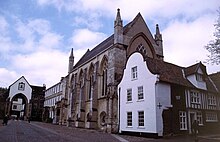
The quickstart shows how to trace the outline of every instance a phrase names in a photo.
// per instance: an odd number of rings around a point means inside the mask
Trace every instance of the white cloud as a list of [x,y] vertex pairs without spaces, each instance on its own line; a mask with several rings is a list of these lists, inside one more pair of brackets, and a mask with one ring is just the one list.
[[51,49],[55,48],[62,47],[61,44],[62,46],[62,41],[63,37],[59,35],[54,33],[50,33],[48,32],[47,34],[43,35],[39,41],[39,45],[41,49],[45,49],[43,48],[49,49],[47,48]]
[[[40,85],[46,84],[48,88],[49,87],[60,81],[61,77],[66,76],[68,72],[68,58],[70,54],[69,52],[67,53],[56,50],[49,50],[45,51],[38,51],[31,54],[26,55],[20,54],[17,55],[12,58],[12,63],[11,65],[14,70],[16,70],[16,72],[11,72],[15,74],[13,77],[10,81],[14,81],[21,76],[25,76],[28,80],[31,85]],[[86,51],[86,49],[76,49],[78,50],[74,50],[75,63],[79,60]],[[11,74],[7,73],[11,71],[8,71],[4,74],[5,78],[10,78]],[[2,84],[7,87],[6,83],[3,82]],[[1,69],[0,71],[0,76],[1,74]]]
[[[12,83],[21,76],[24,75],[28,80],[30,84],[37,85],[41,85],[45,83],[48,87],[58,82],[62,76],[66,76],[68,69],[68,63],[69,51],[64,51],[63,47],[68,48],[74,48],[75,64],[87,50],[89,48],[91,49],[104,40],[108,36],[98,30],[104,26],[108,28],[103,21],[103,20],[115,18],[117,8],[121,8],[121,16],[124,21],[130,21],[140,12],[145,17],[147,23],[152,21],[165,26],[160,28],[163,35],[164,51],[165,60],[181,66],[188,66],[200,61],[204,61],[208,52],[204,49],[204,45],[206,45],[212,37],[214,29],[213,25],[216,18],[216,10],[220,4],[219,5],[219,0],[211,0],[207,1],[193,0],[195,1],[187,0],[180,1],[172,0],[160,0],[162,1],[142,0],[105,0],[107,1],[99,0],[90,1],[80,0],[37,0],[38,5],[43,7],[48,6],[54,6],[59,12],[60,16],[63,16],[63,13],[71,17],[73,22],[69,24],[74,26],[72,37],[65,37],[70,40],[70,45],[64,41],[64,36],[55,32],[52,28],[49,20],[32,18],[27,19],[15,17],[16,21],[12,19],[10,24],[5,17],[0,16],[0,48],[1,60],[3,55],[8,61],[7,68],[0,68],[0,76],[5,82],[0,82],[0,86],[5,86],[9,85],[8,82]],[[208,64],[208,70],[212,72],[213,71],[220,70],[215,66],[210,67]],[[9,31],[10,27],[17,37],[16,41],[9,33],[14,33]]]
[[7,29],[9,25],[8,24],[8,23],[5,18],[6,17],[4,17],[0,15],[0,35],[3,34],[7,33]]
[[29,40],[34,41],[32,40],[38,39],[39,36],[43,36],[44,35],[49,33],[47,32],[51,32],[50,24],[49,21],[41,19],[35,19],[31,20],[31,19],[26,22],[24,22],[20,19],[17,19],[16,24],[15,30],[16,30],[20,38],[24,40]]
[[102,26],[103,28],[103,24],[99,19],[100,15],[97,11],[96,13],[91,13],[90,15],[86,15],[83,17],[82,15],[74,17],[73,22],[73,26],[77,27],[81,27],[84,26],[88,28],[89,29],[93,30],[97,30],[101,28]]
[[11,41],[10,37],[0,36],[0,46],[1,48],[0,53],[1,57],[6,57],[7,55],[6,54],[12,49],[13,45]]
[[1,78],[0,82],[0,86],[3,87],[7,87],[13,83],[14,81],[18,79],[18,75],[17,75],[16,71],[11,71],[5,68],[0,68],[0,78]]
[[51,28],[49,21],[41,19],[38,19],[28,20],[28,22],[23,22],[19,19],[17,22],[16,27],[15,27],[20,39],[22,39],[22,43],[21,41],[19,50],[17,47],[16,50],[23,53],[32,52],[38,50],[42,50],[50,48],[50,49],[59,47],[63,44],[61,44],[63,37],[60,35],[52,31]]
[[41,6],[53,5],[54,7],[58,9],[59,13],[60,12],[63,10],[72,11],[76,11],[80,10],[81,6],[81,1],[75,0],[37,0],[37,3]]
[[5,17],[0,15],[0,50],[1,48],[0,53],[0,58],[3,63],[8,57],[8,55],[7,55],[11,49],[13,49],[14,46],[11,40],[11,37],[9,35],[9,30],[10,26]]
[[48,50],[46,51],[37,51],[31,54],[26,55],[20,54],[17,55],[12,58],[12,62],[11,66],[15,69],[16,69],[18,73],[22,75],[22,73],[25,77],[29,78],[29,83],[35,85],[39,85],[46,84],[50,87],[53,83],[57,83],[54,81],[59,81],[61,76],[65,76],[68,72],[67,68],[68,64],[68,53],[57,51],[59,50]]
[[51,27],[50,29],[50,25],[49,21],[42,19],[32,19],[34,20],[29,20],[27,26],[30,30],[37,32],[39,34],[43,35],[50,31]]
[[220,4],[219,0],[213,0],[205,1],[201,2],[200,0],[183,0],[179,1],[175,0],[163,0],[159,1],[145,0],[119,0],[121,1],[113,0],[104,0],[106,1],[100,0],[87,1],[85,0],[51,0],[53,1],[45,0],[38,0],[38,4],[42,6],[45,5],[52,5],[58,9],[60,11],[61,9],[72,12],[84,14],[86,13],[90,15],[91,13],[98,12],[102,13],[102,16],[107,16],[114,17],[116,13],[116,9],[120,7],[124,20],[130,20],[139,12],[140,12],[144,15],[150,19],[157,17],[168,18],[172,18],[176,16],[182,16],[190,18],[191,17],[197,17],[201,15],[211,11],[211,12],[216,11]]
[[[52,31],[49,21],[42,19],[34,19],[22,20],[16,17],[14,21],[15,26],[11,25],[11,29],[9,30],[14,30],[17,35],[19,36],[15,37],[20,41],[12,40],[13,36],[8,34],[9,35],[0,35],[0,43],[1,49],[0,53],[2,61],[7,62],[7,69],[3,67],[0,71],[0,77],[2,76],[4,77],[0,78],[4,80],[0,85],[7,87],[9,84],[8,82],[12,83],[16,80],[23,75],[29,79],[30,84],[35,85],[40,85],[44,84],[51,85],[59,81],[61,76],[67,75],[68,55],[62,50],[63,44],[63,36],[60,35]],[[58,47],[61,47],[59,52]]]
[[73,34],[72,38],[70,39],[72,43],[72,47],[74,47],[74,49],[79,49],[77,48],[86,49],[90,48],[90,49],[94,47],[99,43],[105,39],[108,36],[103,33],[98,32],[94,32],[87,29],[78,29],[74,31]]
[[204,15],[194,21],[187,21],[185,20],[181,21],[175,20],[170,22],[167,28],[162,31],[163,36],[164,48],[164,52],[165,60],[178,65],[183,66],[188,66],[198,62],[200,61],[204,62],[207,57],[208,52],[204,47],[212,38],[214,28],[213,24],[215,19],[215,15]]

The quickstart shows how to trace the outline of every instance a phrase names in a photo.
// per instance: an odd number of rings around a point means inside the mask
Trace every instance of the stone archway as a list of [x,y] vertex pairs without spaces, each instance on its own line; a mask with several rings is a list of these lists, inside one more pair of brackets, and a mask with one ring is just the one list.
[[30,108],[29,105],[27,97],[23,94],[21,93],[17,93],[19,94],[14,95],[11,100],[10,102],[10,106],[8,112],[9,116],[12,117],[20,119],[25,119],[25,121],[27,117],[30,117],[30,112],[32,112],[28,109]]

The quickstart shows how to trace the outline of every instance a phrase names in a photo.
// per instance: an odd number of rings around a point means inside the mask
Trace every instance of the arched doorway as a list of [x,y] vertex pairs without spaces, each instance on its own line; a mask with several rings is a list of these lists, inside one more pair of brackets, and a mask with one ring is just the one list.
[[11,113],[9,113],[12,118],[21,119],[26,119],[26,117],[30,115],[28,112],[28,108],[29,108],[28,104],[28,100],[26,96],[24,94],[20,93],[18,94],[17,94],[14,96],[13,97],[11,100],[10,105],[11,106],[9,112]]

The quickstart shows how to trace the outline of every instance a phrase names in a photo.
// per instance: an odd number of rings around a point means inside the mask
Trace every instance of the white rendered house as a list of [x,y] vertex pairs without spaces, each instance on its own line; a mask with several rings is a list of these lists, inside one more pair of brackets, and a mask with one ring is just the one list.
[[48,107],[49,109],[49,116],[48,116],[52,121],[54,123],[58,123],[59,121],[59,113],[61,112],[57,111],[57,103],[61,101],[62,98],[64,98],[64,96],[62,92],[63,92],[63,86],[61,80],[60,82],[47,89],[45,92],[45,96],[44,107]]
[[192,125],[195,120],[199,123],[199,132],[203,133],[219,131],[220,103],[219,89],[218,82],[220,75],[219,73],[208,75],[206,71],[206,68],[201,62],[188,67],[182,67],[156,59],[146,57],[144,59],[141,53],[135,52],[129,56],[126,65],[122,79],[118,87],[119,101],[119,133],[135,133],[139,135],[148,135],[161,136],[174,133],[191,134],[192,132]]
[[129,132],[135,132],[155,134],[161,137],[163,133],[162,110],[171,106],[170,89],[170,85],[157,82],[157,75],[152,74],[149,70],[145,61],[140,53],[134,53],[128,59],[122,80],[118,86],[119,90],[120,103],[119,104],[119,116],[120,124],[119,133],[124,131]]

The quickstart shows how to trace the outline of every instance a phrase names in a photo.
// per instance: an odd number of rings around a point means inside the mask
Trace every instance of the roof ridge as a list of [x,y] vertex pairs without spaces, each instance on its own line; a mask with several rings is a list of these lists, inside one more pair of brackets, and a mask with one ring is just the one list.
[[[84,63],[84,62],[89,61],[84,59],[88,57],[90,58],[88,59],[90,59],[94,57],[95,56],[91,54],[93,54],[97,51],[96,55],[97,55],[106,49],[104,47],[108,45],[109,43],[110,45],[110,43],[113,38],[114,33],[113,35],[112,33],[112,35],[108,37],[96,46],[93,48],[91,49],[93,50],[87,50],[87,52],[83,54],[83,55],[80,59],[75,65],[73,68],[73,70],[77,67]],[[89,57],[90,55],[92,57]],[[84,60],[86,61],[83,61]]]
[[9,88],[13,85],[19,80],[22,78],[25,78],[23,79],[27,82],[30,87],[31,85],[30,84],[24,76],[22,76],[19,78],[10,85]]

